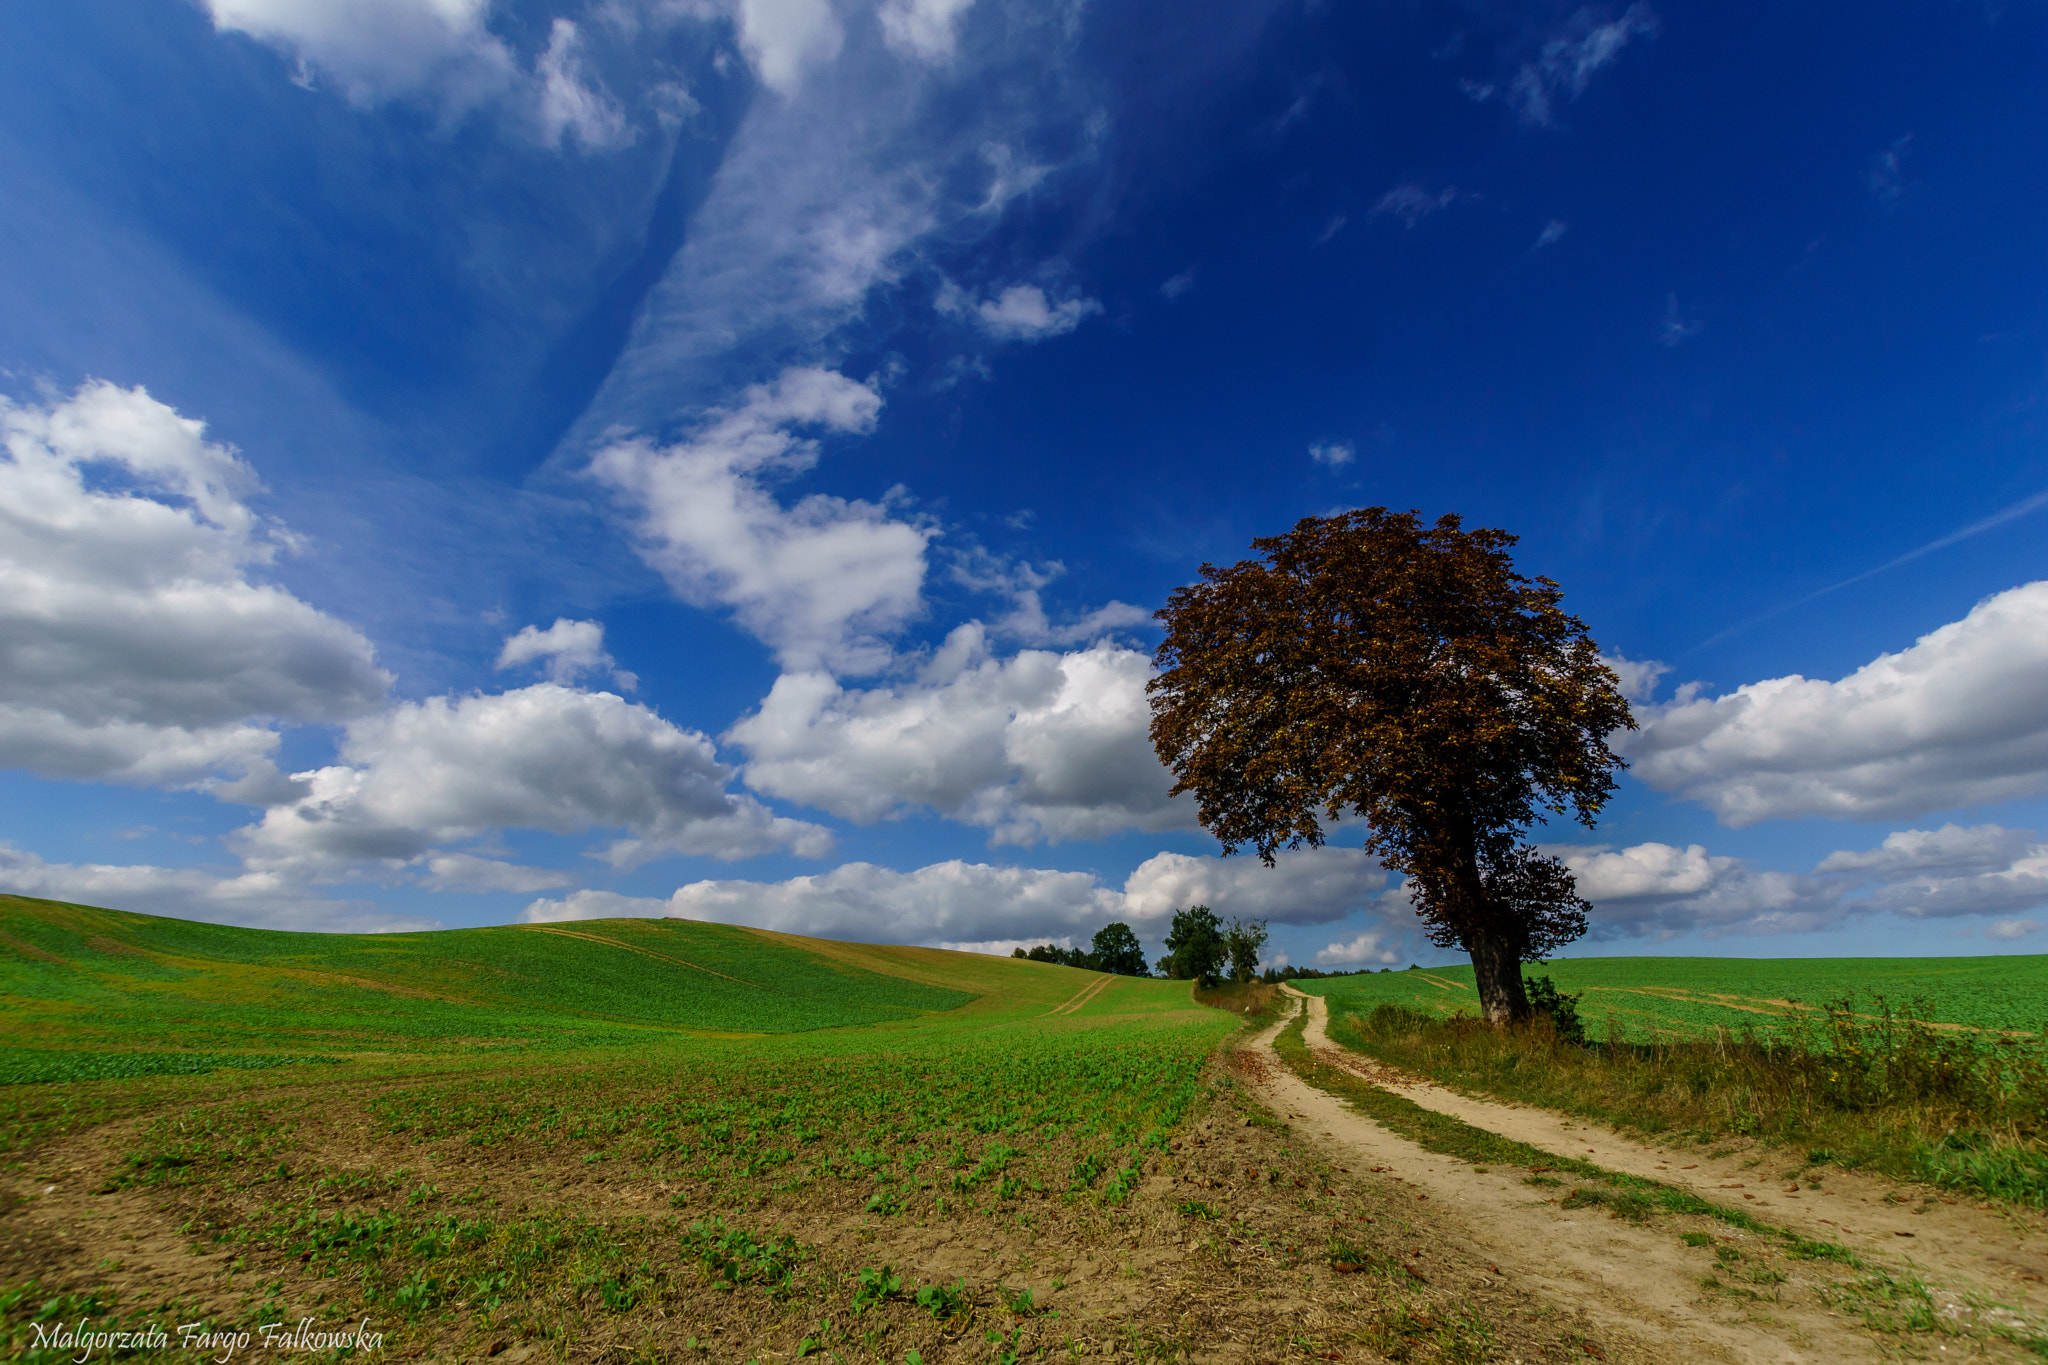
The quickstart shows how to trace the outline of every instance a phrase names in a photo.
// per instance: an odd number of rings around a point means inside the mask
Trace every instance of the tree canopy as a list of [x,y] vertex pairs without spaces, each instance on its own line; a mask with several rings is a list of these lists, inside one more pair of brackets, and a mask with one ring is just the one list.
[[1229,949],[1219,917],[1207,905],[1196,905],[1184,910],[1175,910],[1164,944],[1167,953],[1160,961],[1160,969],[1170,978],[1215,984],[1229,960]]
[[1623,764],[1605,737],[1635,722],[1583,622],[1563,611],[1557,583],[1517,573],[1508,552],[1517,538],[1498,529],[1465,530],[1454,515],[1426,527],[1417,515],[1376,508],[1301,520],[1289,534],[1253,541],[1256,557],[1225,568],[1204,564],[1200,582],[1177,590],[1157,615],[1166,628],[1151,689],[1154,747],[1227,855],[1249,845],[1270,866],[1278,849],[1324,843],[1326,823],[1362,819],[1369,852],[1409,879],[1411,898],[1436,942],[1471,953],[1485,1013],[1497,1022],[1527,1014],[1519,965],[1582,934],[1586,909],[1564,864],[1524,845],[1522,836],[1544,811],[1592,824]]
[[1064,948],[1048,942],[1027,949],[1019,946],[1013,950],[1012,957],[1100,971],[1117,975],[1144,976],[1148,971],[1141,944],[1134,931],[1124,922],[1112,922],[1096,932],[1089,949]]

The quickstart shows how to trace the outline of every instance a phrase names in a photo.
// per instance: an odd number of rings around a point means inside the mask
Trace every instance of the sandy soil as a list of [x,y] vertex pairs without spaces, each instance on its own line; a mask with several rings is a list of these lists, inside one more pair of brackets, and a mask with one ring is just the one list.
[[[1657,1341],[1675,1358],[1781,1365],[1883,1359],[1896,1354],[1851,1319],[1828,1307],[1822,1296],[1855,1272],[1827,1262],[1786,1262],[1771,1297],[1734,1297],[1701,1285],[1714,1259],[1682,1241],[1665,1219],[1644,1226],[1613,1219],[1597,1208],[1569,1211],[1519,1181],[1522,1175],[1428,1152],[1293,1076],[1271,1050],[1284,1021],[1258,1034],[1248,1049],[1261,1060],[1256,1093],[1313,1141],[1403,1181],[1439,1236],[1466,1243],[1527,1288],[1600,1324],[1607,1332]],[[1475,1124],[1541,1147],[1664,1178],[1657,1151],[1528,1109],[1483,1105],[1434,1088],[1403,1087],[1401,1094]],[[1769,1241],[1720,1224],[1713,1235],[1757,1260],[1770,1254]],[[2003,1344],[1960,1342],[1939,1359],[2001,1358]],[[1850,1194],[1866,1242],[1880,1231],[1871,1206]],[[1310,1046],[1335,1053],[1320,1026]],[[1778,1219],[1786,1206],[1781,1199],[1759,1215]],[[1753,1170],[1748,1181],[1702,1181],[1710,1189],[1759,1179]],[[1811,1202],[1840,1205],[1844,1195]],[[1931,1227],[1921,1215],[1910,1231]],[[1887,1219],[1913,1217],[1887,1210]]]

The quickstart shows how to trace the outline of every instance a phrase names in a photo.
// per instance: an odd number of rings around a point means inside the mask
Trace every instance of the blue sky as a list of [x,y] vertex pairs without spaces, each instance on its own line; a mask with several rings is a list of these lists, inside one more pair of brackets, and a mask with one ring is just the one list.
[[1634,689],[1633,769],[1599,827],[1548,830],[1596,907],[1586,952],[1899,955],[2041,951],[2048,922],[2048,256],[2048,12],[2040,5],[1003,4],[1002,0],[557,0],[86,0],[22,14],[0,56],[0,436],[0,885],[31,894],[280,928],[386,928],[674,913],[844,937],[986,946],[1080,938],[1118,918],[1155,943],[1171,910],[1195,901],[1273,920],[1275,960],[1343,966],[1442,960],[1351,830],[1272,869],[1218,857],[1144,741],[1153,611],[1173,588],[1304,515],[1380,503],[1514,531],[1522,568],[1554,578]]

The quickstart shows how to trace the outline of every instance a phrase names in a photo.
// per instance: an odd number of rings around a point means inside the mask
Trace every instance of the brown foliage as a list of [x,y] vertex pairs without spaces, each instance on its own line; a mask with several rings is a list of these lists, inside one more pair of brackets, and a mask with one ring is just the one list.
[[1152,693],[1154,746],[1227,854],[1249,844],[1270,866],[1278,848],[1322,844],[1325,823],[1356,816],[1368,825],[1367,849],[1414,883],[1417,906],[1441,943],[1458,943],[1473,954],[1489,1018],[1523,1014],[1518,964],[1583,933],[1585,908],[1562,864],[1522,847],[1521,834],[1545,811],[1592,823],[1624,763],[1607,748],[1606,735],[1635,723],[1583,622],[1563,611],[1557,583],[1516,573],[1508,552],[1517,537],[1496,529],[1464,530],[1454,515],[1426,527],[1415,514],[1371,509],[1301,520],[1289,534],[1253,541],[1259,556],[1225,568],[1203,565],[1202,582],[1177,590],[1157,616],[1167,628]]

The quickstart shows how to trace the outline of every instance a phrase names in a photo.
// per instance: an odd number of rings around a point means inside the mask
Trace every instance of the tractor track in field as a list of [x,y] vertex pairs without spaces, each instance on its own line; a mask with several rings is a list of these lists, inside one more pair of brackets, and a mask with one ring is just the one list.
[[[1414,1191],[1417,1222],[1427,1219],[1432,1233],[1497,1266],[1523,1287],[1674,1360],[1709,1360],[1754,1365],[1816,1365],[1887,1358],[1897,1353],[1829,1302],[1843,1284],[1878,1268],[1916,1274],[1961,1323],[1987,1307],[1982,1290],[2006,1306],[2039,1295],[2039,1285],[2018,1279],[2048,1251],[2039,1221],[2008,1220],[1974,1208],[1938,1205],[1939,1214],[1913,1214],[1861,1189],[1792,1198],[1782,1192],[1745,1201],[1742,1195],[1770,1187],[1754,1166],[1729,1171],[1542,1110],[1477,1101],[1389,1070],[1329,1042],[1323,1001],[1291,991],[1293,1011],[1244,1045],[1253,1093],[1335,1159],[1363,1162]],[[1420,1105],[1533,1147],[1657,1180],[1792,1226],[1812,1237],[1845,1242],[1867,1260],[1860,1272],[1821,1262],[1791,1262],[1771,1298],[1703,1290],[1702,1272],[1718,1268],[1699,1248],[1686,1245],[1671,1227],[1622,1221],[1597,1208],[1568,1209],[1517,1182],[1518,1172],[1429,1151],[1294,1075],[1273,1049],[1274,1039],[1304,1010],[1312,1010],[1304,1040],[1318,1061],[1341,1067]],[[2017,1347],[1958,1333],[1942,1360],[2021,1358]],[[1762,1235],[1723,1227],[1716,1235],[1756,1261],[1772,1249]],[[1913,1233],[1912,1250],[1902,1255],[1891,1236],[1901,1230]],[[1845,1205],[1852,1217],[1828,1221],[1820,1216]],[[1986,1240],[1975,1254],[1962,1245],[1974,1235]]]
[[1116,978],[1111,975],[1104,975],[1101,979],[1084,987],[1071,998],[1047,1011],[1044,1017],[1075,1013],[1103,992]]

